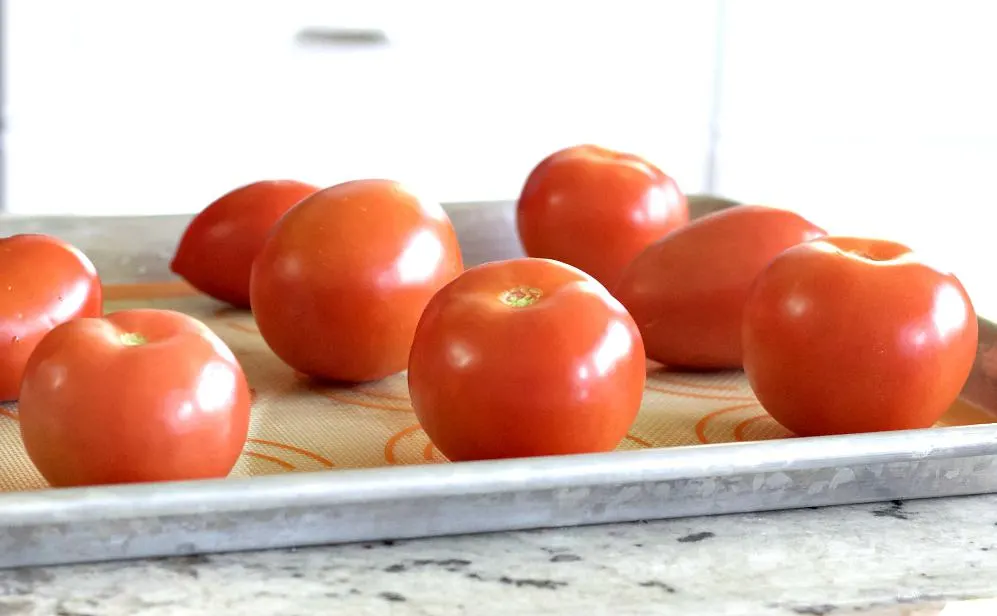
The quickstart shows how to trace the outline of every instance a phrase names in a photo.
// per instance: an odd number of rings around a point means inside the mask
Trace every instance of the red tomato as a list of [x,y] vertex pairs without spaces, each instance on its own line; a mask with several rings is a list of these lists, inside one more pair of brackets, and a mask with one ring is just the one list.
[[102,313],[102,288],[97,272],[89,259],[74,247],[53,237],[28,234],[0,239],[0,400],[13,400],[17,398],[23,371],[29,356],[43,336],[60,323],[79,317],[97,317]]
[[640,329],[650,358],[670,366],[701,369],[737,368],[741,366],[741,329],[743,305],[752,282],[770,261],[788,247],[825,235],[824,231],[795,213],[761,206],[736,206],[697,219],[653,244],[634,260],[624,273],[614,293],[632,314]]
[[249,288],[252,264],[274,223],[294,205],[319,190],[315,186],[290,180],[256,182],[236,189],[222,196],[193,218],[182,236],[171,264],[172,271],[182,277],[201,292],[240,308],[248,308],[250,303]]
[[250,415],[250,392],[241,367],[227,346],[200,322],[184,314],[164,310],[140,309],[117,312],[102,319],[78,319],[57,327],[43,339],[30,358],[24,378],[19,407],[21,434],[27,452],[42,475],[55,487],[224,477],[231,471],[246,441]]
[[441,453],[453,461],[612,451],[626,435],[640,408],[646,377],[646,365],[641,337],[630,315],[599,283],[576,268],[555,261],[538,259],[518,259],[490,263],[471,268],[433,297],[419,323],[409,363],[408,382],[413,407],[424,430]]
[[800,245],[783,253],[758,277],[746,305],[744,319],[744,368],[756,396],[773,418],[795,434],[806,436],[923,428],[934,424],[956,399],[971,370],[977,349],[978,323],[970,300],[956,276],[933,269],[903,245],[886,241],[835,237]]
[[516,227],[527,256],[558,260],[582,269],[611,289],[627,264],[651,243],[688,222],[689,212],[686,199],[674,180],[643,158],[591,145],[582,145],[560,150],[539,163],[528,177],[518,202]]
[[357,180],[327,188],[302,201],[279,222],[254,264],[251,289],[252,309],[264,340],[283,361],[306,375],[331,380],[357,382],[379,379],[404,369],[419,316],[434,293],[464,269],[455,231],[441,206],[421,199],[396,182],[385,180]]

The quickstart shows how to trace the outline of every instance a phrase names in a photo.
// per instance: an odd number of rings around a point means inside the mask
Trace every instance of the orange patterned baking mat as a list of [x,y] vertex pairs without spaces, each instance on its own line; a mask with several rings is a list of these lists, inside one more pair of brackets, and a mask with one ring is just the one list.
[[[239,359],[253,388],[254,400],[250,439],[232,476],[264,475],[288,472],[446,462],[419,427],[408,398],[405,377],[402,373],[376,383],[345,387],[321,386],[303,378],[278,359],[264,343],[249,312],[232,310],[177,283],[116,286],[106,289],[106,311],[137,307],[155,307],[182,311],[203,320],[228,344]],[[711,374],[670,373],[649,367],[647,390],[639,416],[619,450],[775,439],[791,436],[762,411],[740,371]],[[45,482],[33,468],[20,442],[15,405],[0,406],[0,491],[45,488]],[[990,414],[958,402],[942,420],[941,425],[962,425],[994,421]]]

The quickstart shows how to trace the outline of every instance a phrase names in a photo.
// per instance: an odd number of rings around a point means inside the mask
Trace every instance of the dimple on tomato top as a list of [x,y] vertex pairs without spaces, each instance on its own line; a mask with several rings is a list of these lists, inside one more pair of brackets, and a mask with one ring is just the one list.
[[68,486],[225,477],[234,466],[246,442],[250,415],[250,392],[243,370],[227,345],[203,324],[186,314],[158,309],[136,309],[113,313],[102,319],[78,319],[59,326],[43,338],[27,364],[20,403],[20,429],[27,452],[42,475],[54,486]]
[[830,237],[795,246],[780,255],[757,277],[746,303],[743,326],[744,368],[752,388],[764,408],[783,426],[802,436],[926,428],[934,424],[956,399],[972,368],[977,352],[978,322],[970,298],[956,277],[927,263],[906,246],[890,241],[845,237]]
[[418,326],[409,363],[409,388],[413,406],[426,433],[441,452],[451,461],[610,451],[624,438],[640,407],[646,376],[643,344],[631,316],[596,280],[572,266],[545,259],[515,259],[473,267],[439,292],[428,305]]

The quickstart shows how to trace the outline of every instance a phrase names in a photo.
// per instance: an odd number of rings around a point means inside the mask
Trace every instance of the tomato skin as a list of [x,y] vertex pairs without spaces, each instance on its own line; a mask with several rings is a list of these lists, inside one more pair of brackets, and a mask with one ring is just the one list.
[[[58,326],[41,341],[27,364],[19,405],[20,427],[25,449],[43,477],[56,487],[225,477],[236,463],[247,438],[250,414],[250,391],[241,367],[227,346],[205,326],[190,316],[166,310],[138,309],[115,312],[101,319],[80,319]],[[147,340],[143,344],[127,345],[121,334],[138,334]]]
[[525,254],[531,257],[554,259],[574,266],[590,274],[611,290],[623,269],[648,245],[690,221],[687,199],[674,180],[642,157],[593,145],[579,145],[557,151],[539,163],[528,176],[517,204],[517,229]]
[[810,436],[923,428],[932,426],[958,396],[974,364],[978,340],[978,323],[970,299],[957,278],[923,263],[906,246],[882,240],[830,237],[791,248],[776,258],[756,280],[746,305],[744,319],[744,368],[750,384],[762,405],[776,421],[799,436]]
[[418,318],[434,293],[464,270],[455,230],[440,205],[420,198],[395,181],[371,179],[347,182],[323,190],[302,201],[278,223],[254,265],[251,288],[252,309],[264,340],[283,361],[308,376],[337,381],[359,382],[376,380],[405,369]]
[[[445,457],[457,461],[612,451],[626,435],[640,408],[646,377],[646,365],[641,337],[629,314],[599,283],[576,268],[555,261],[529,258],[489,263],[471,268],[433,297],[420,321],[409,362],[408,382],[413,408],[426,434]],[[520,307],[506,305],[501,299],[508,290],[537,290],[543,293],[534,304]]]
[[74,247],[56,238],[37,234],[23,234],[0,239],[0,400],[8,401],[17,399],[25,364],[38,342],[54,327],[66,321],[81,317],[96,317],[102,315],[102,286],[94,265],[84,254]]
[[672,367],[702,369],[731,369],[741,367],[741,332],[743,307],[753,280],[773,258],[791,246],[826,235],[825,231],[795,213],[762,206],[740,205],[699,218],[648,247],[627,267],[614,293],[632,314],[640,329],[650,358]]
[[272,227],[293,205],[319,190],[316,186],[292,180],[269,180],[252,183],[230,191],[210,204],[192,219],[181,238],[171,264],[171,270],[203,293],[239,308],[248,308],[250,304],[249,288],[252,263],[262,247]]

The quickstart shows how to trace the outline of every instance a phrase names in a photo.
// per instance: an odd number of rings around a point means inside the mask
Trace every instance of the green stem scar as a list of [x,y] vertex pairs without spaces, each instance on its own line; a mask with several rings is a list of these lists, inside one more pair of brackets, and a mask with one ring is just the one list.
[[542,290],[532,287],[520,286],[507,290],[500,294],[499,301],[507,306],[518,308],[525,307],[535,304],[540,299],[543,294]]
[[142,334],[131,332],[119,334],[119,339],[122,344],[126,346],[140,346],[145,344],[149,341]]

